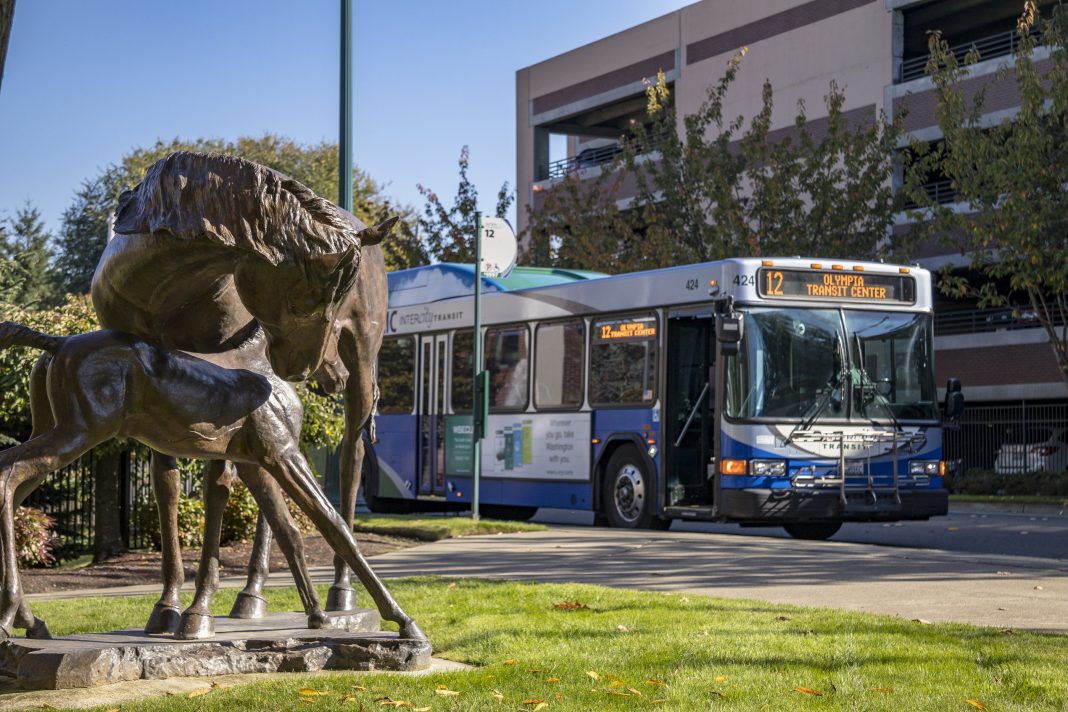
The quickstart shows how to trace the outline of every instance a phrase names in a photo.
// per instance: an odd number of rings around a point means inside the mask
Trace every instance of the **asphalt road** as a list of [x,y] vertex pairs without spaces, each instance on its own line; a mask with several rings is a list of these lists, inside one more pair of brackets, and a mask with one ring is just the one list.
[[[927,521],[886,523],[847,523],[830,541],[932,550],[1068,560],[1068,511],[1063,515],[1002,514],[957,512]],[[731,536],[789,538],[782,528],[745,528],[731,524],[712,524],[675,521],[670,531],[704,532]],[[540,523],[580,526],[592,525],[592,513],[579,511],[542,509],[533,520]]]

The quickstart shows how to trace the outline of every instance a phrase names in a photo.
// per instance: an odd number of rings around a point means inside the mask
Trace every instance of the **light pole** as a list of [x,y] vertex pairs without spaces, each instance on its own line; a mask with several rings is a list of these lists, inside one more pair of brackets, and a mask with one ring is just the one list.
[[338,205],[349,212],[353,212],[353,127],[352,104],[352,0],[340,0],[340,22],[341,26],[340,45],[339,144],[339,196]]

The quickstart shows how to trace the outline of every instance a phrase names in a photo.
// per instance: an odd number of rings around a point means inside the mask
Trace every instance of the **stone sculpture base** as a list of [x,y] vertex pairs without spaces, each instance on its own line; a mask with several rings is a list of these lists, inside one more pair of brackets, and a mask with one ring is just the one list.
[[333,625],[330,629],[308,630],[303,613],[273,613],[259,620],[215,618],[216,637],[208,640],[184,641],[165,635],[147,635],[135,629],[98,634],[71,635],[50,640],[9,639],[0,643],[0,674],[13,676],[23,689],[63,689],[88,687],[132,680],[263,672],[310,672],[324,669],[409,671],[425,669],[430,666],[431,648],[429,642],[398,638],[395,633],[381,633],[378,611],[360,609],[351,613],[331,614]]

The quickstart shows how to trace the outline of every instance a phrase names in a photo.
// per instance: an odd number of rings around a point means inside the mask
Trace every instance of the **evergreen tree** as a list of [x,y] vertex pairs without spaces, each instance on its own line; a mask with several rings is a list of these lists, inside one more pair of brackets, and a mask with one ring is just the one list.
[[49,306],[54,302],[56,291],[53,284],[53,276],[49,268],[51,253],[49,246],[50,237],[45,229],[38,210],[28,202],[0,228],[0,301],[26,306]]

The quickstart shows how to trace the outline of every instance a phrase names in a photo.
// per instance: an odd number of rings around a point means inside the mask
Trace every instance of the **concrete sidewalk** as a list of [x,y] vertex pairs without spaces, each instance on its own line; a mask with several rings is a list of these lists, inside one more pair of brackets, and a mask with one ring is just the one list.
[[[835,542],[816,542],[684,532],[661,532],[555,527],[545,532],[450,539],[377,556],[370,561],[382,577],[433,575],[560,582],[584,582],[631,589],[690,592],[707,595],[872,612],[930,621],[958,621],[980,625],[1068,633],[1068,571],[1063,561],[1023,557],[992,556]],[[158,593],[158,585],[141,585],[118,588],[33,595],[30,600]],[[312,572],[316,582],[330,583],[333,571],[319,567]],[[269,585],[292,585],[288,572],[272,574]],[[244,586],[243,576],[224,579],[225,586]]]

